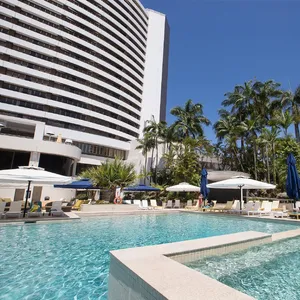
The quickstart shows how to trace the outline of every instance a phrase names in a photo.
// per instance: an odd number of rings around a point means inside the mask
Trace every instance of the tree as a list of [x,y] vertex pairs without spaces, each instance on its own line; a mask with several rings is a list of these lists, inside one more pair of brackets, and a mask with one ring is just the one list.
[[287,91],[283,93],[280,99],[273,102],[272,106],[274,110],[283,109],[287,110],[292,116],[294,125],[295,135],[297,142],[300,142],[300,134],[299,130],[300,116],[300,84],[296,89],[294,95],[291,91]]
[[[149,139],[153,139],[156,152],[155,169],[155,183],[157,183],[156,177],[157,177],[158,156],[158,144],[162,142],[161,138],[162,139],[166,131],[167,125],[167,123],[163,121],[157,123],[155,120],[154,116],[152,116],[152,119],[147,121],[147,124],[145,128],[144,129],[144,133],[148,135]],[[152,153],[152,160],[153,158],[153,151]]]
[[155,147],[155,142],[151,137],[149,134],[145,134],[143,138],[142,139],[138,139],[136,140],[140,143],[139,144],[136,148],[142,150],[142,155],[143,155],[145,159],[144,168],[144,184],[146,184],[147,164],[148,156],[148,152]]
[[285,137],[288,135],[288,129],[293,123],[293,118],[289,111],[287,109],[286,111],[282,111],[279,113],[275,114],[271,120],[270,119],[270,124],[274,126],[279,126],[283,129]]
[[134,164],[128,164],[119,158],[115,158],[114,160],[108,160],[99,166],[90,168],[83,172],[80,176],[84,178],[88,178],[93,181],[94,185],[111,190],[112,192],[111,197],[111,201],[114,198],[117,186],[121,188],[121,190],[128,185],[133,184],[136,178],[135,168]]
[[185,104],[183,108],[179,106],[175,107],[176,108],[171,109],[171,114],[177,118],[177,119],[172,126],[175,131],[177,132],[182,141],[184,138],[191,137],[195,138],[195,137],[204,135],[203,126],[204,125],[208,126],[212,123],[203,115],[203,105],[199,103],[194,104],[190,98]]

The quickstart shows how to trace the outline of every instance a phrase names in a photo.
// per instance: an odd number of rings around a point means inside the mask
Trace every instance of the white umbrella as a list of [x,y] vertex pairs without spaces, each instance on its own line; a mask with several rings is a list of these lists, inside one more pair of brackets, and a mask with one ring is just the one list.
[[241,198],[240,200],[242,204],[243,196],[243,189],[275,189],[276,185],[266,183],[247,178],[243,176],[237,176],[232,178],[225,180],[213,183],[207,185],[208,188],[214,189],[240,189],[241,193]]
[[169,187],[165,190],[172,192],[200,192],[200,188],[199,186],[195,186],[188,184],[190,183],[182,182],[177,185]]
[[71,177],[64,176],[46,171],[42,168],[35,167],[31,166],[24,166],[17,169],[0,170],[0,184],[2,185],[6,184],[9,186],[13,184],[23,183],[27,183],[26,199],[25,203],[24,216],[25,217],[27,202],[28,202],[30,187],[31,183],[42,184],[52,185],[57,184],[66,184],[72,181]]

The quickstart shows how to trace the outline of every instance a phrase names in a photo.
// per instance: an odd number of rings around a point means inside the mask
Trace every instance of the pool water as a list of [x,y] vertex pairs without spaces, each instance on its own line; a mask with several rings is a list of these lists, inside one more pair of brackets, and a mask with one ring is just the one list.
[[299,283],[300,275],[300,253],[299,248],[300,242],[300,238],[295,238],[251,248],[247,250],[218,257],[209,257],[186,265],[201,272],[221,282],[253,297],[259,300],[300,300],[300,287]]
[[[297,228],[297,225],[291,224],[249,220],[244,218],[181,213],[183,214],[125,216],[85,218],[77,221],[72,221],[43,224],[12,225],[0,226],[0,247],[1,251],[0,270],[0,299],[10,300],[27,299],[34,300],[45,299],[106,299],[109,267],[109,250],[180,241],[232,233],[252,230],[269,233],[284,231]],[[253,257],[252,262],[257,261]]]

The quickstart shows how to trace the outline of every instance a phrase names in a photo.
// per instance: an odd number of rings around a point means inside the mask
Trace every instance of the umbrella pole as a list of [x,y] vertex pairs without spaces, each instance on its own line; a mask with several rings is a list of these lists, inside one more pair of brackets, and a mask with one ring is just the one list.
[[27,205],[28,200],[29,196],[30,187],[31,183],[31,181],[28,181],[28,185],[26,193],[25,205],[23,214],[23,218],[25,218]]
[[241,185],[240,187],[240,196],[241,194],[240,199],[240,212],[242,210],[242,206],[243,196],[243,190]]

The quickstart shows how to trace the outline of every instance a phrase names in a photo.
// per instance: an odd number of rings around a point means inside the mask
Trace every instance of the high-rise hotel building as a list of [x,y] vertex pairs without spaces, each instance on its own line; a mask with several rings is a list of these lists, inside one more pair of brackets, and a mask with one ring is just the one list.
[[146,8],[137,0],[0,0],[0,170],[29,164],[43,167],[48,170],[67,175],[74,175],[88,165],[96,165],[105,159],[117,156],[127,159],[131,148],[131,143],[141,136],[145,122],[153,116],[156,121],[165,120],[168,68],[169,28],[166,16],[158,12]]

